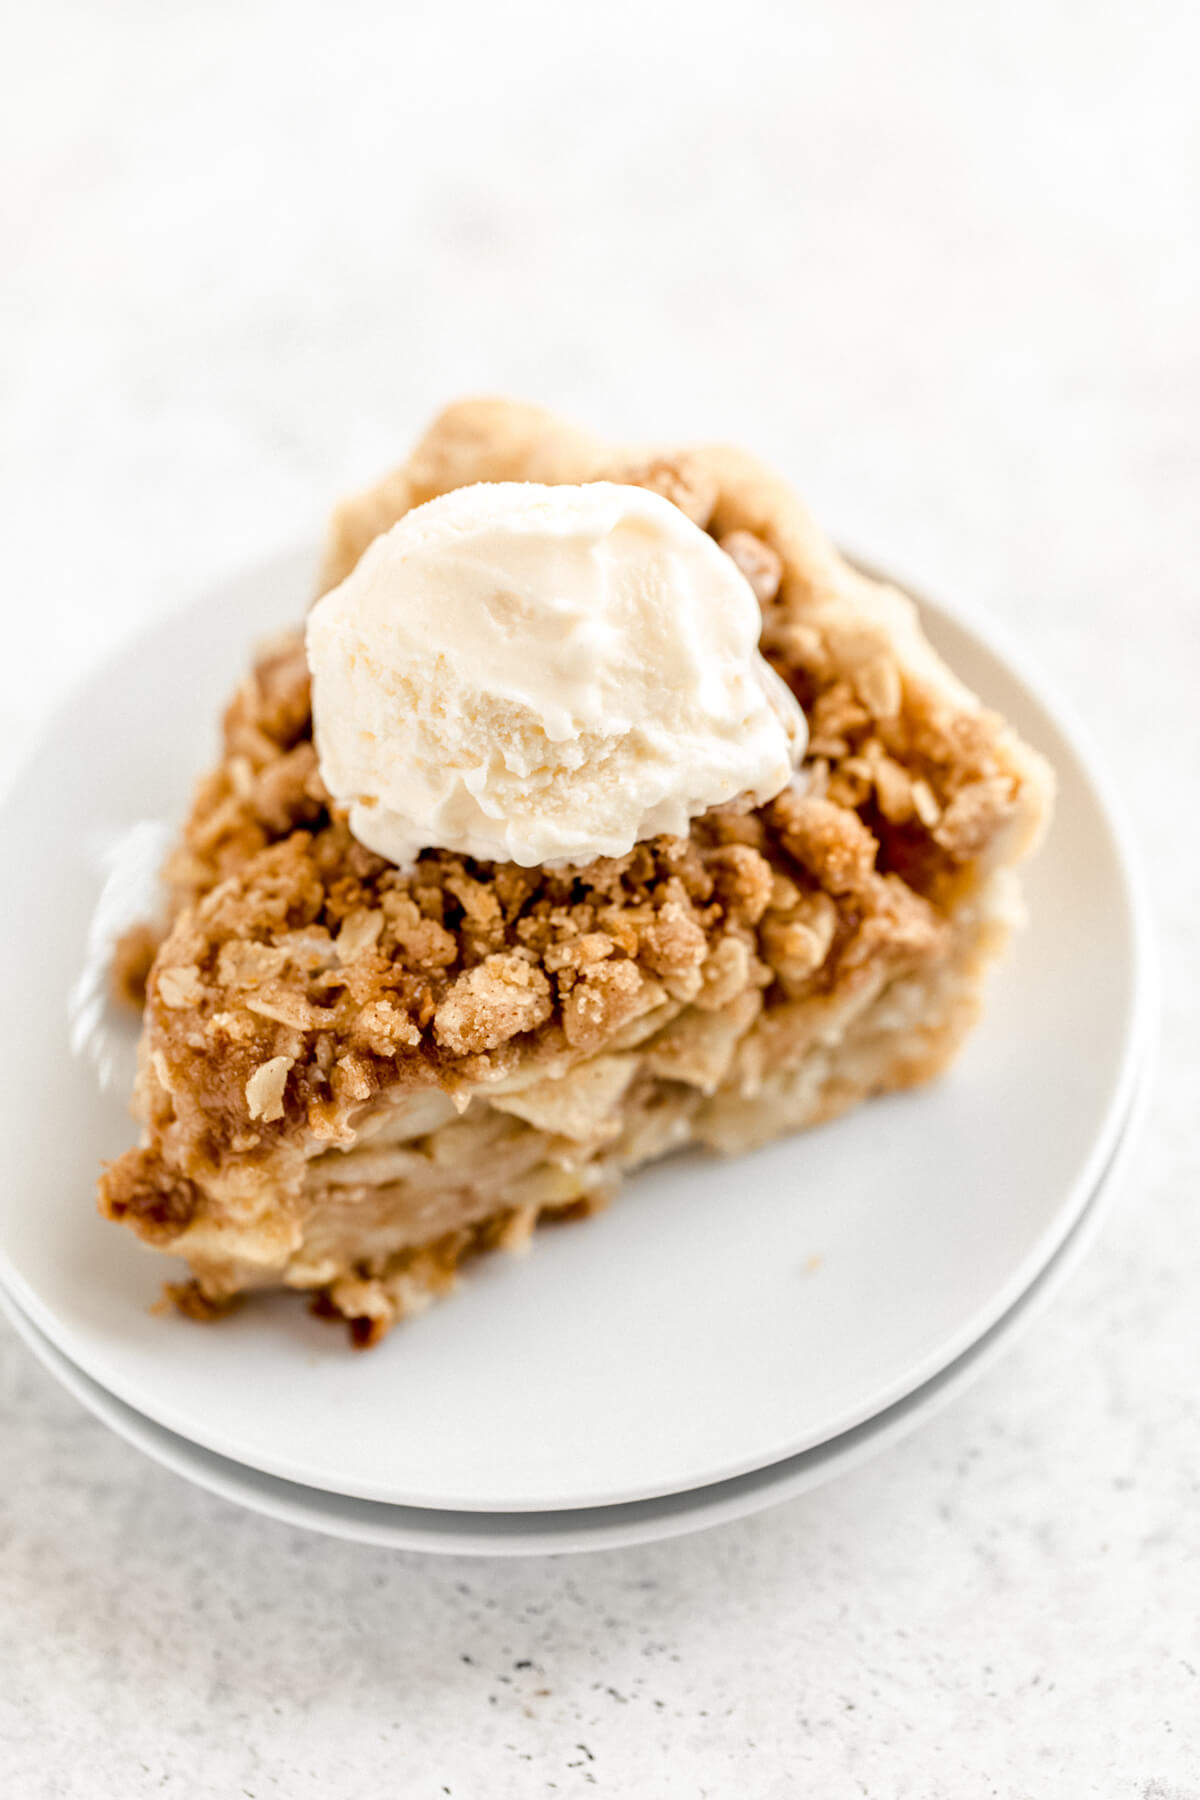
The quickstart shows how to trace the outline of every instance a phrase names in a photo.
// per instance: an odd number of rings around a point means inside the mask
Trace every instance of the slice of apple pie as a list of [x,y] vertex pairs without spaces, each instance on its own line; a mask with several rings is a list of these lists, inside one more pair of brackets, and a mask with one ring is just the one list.
[[[166,874],[174,920],[148,974],[136,1104],[143,1140],[102,1174],[100,1208],[189,1265],[190,1278],[168,1290],[186,1313],[208,1317],[251,1289],[303,1289],[365,1346],[450,1286],[463,1259],[492,1246],[523,1247],[538,1222],[586,1214],[608,1201],[625,1171],[690,1143],[729,1154],[834,1116],[867,1096],[925,1081],[945,1067],[977,1014],[984,974],[1019,912],[1015,870],[1046,824],[1053,785],[1046,764],[953,676],[924,639],[910,600],[847,566],[783,485],[749,457],[721,447],[642,457],[613,451],[532,407],[482,400],[449,408],[402,468],[334,516],[321,592],[372,593],[395,630],[388,580],[446,582],[435,607],[447,643],[475,617],[500,666],[533,642],[524,595],[470,614],[444,537],[435,567],[425,512],[388,563],[396,523],[437,497],[479,484],[492,538],[471,569],[492,568],[511,484],[605,488],[616,522],[588,557],[636,556],[664,498],[683,514],[689,570],[720,554],[761,610],[760,648],[770,670],[735,716],[768,731],[784,700],[807,730],[802,763],[775,773],[767,798],[714,750],[709,788],[695,775],[681,813],[657,777],[655,755],[721,709],[728,691],[708,686],[702,645],[726,628],[717,608],[692,630],[684,608],[670,635],[661,596],[638,613],[645,705],[677,735],[669,741],[629,713],[637,767],[587,743],[530,753],[526,736],[470,748],[471,767],[447,786],[437,757],[450,757],[442,649],[404,686],[396,653],[370,703],[357,688],[368,653],[338,640],[353,741],[343,756],[313,707],[316,621],[266,648],[228,707],[221,763],[204,780]],[[554,625],[580,683],[628,624],[611,608],[600,634],[583,610]],[[520,710],[497,673],[489,710],[460,704],[455,730],[506,731]],[[363,769],[387,759],[379,733],[405,727],[408,764],[372,790]],[[598,799],[563,804],[557,772],[570,755]],[[640,827],[619,854],[610,826],[627,802]],[[440,848],[422,839],[413,794],[427,797]],[[680,712],[685,653],[698,706]],[[653,507],[623,504],[628,489],[650,490]],[[709,752],[703,745],[675,760],[695,771]]]

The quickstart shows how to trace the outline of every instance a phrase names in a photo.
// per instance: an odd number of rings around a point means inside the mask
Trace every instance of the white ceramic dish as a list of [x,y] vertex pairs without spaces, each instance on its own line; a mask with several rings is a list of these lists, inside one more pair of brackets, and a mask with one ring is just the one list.
[[1058,821],[1027,882],[1032,922],[997,981],[985,1023],[948,1079],[732,1164],[682,1158],[639,1176],[614,1208],[581,1228],[548,1234],[525,1263],[492,1257],[467,1277],[459,1294],[364,1358],[289,1299],[252,1306],[214,1330],[148,1314],[165,1266],[92,1212],[95,1165],[132,1139],[122,1100],[100,1093],[91,1065],[68,1054],[65,1010],[97,894],[96,846],[140,818],[173,816],[212,752],[214,721],[254,638],[297,616],[309,587],[309,557],[293,557],[247,576],[120,655],[68,708],[10,796],[0,821],[9,867],[0,913],[6,943],[17,946],[0,1033],[0,1118],[10,1162],[0,1205],[0,1276],[26,1315],[74,1365],[135,1411],[213,1453],[294,1483],[403,1506],[506,1513],[609,1506],[697,1489],[768,1467],[850,1432],[924,1386],[991,1330],[1055,1256],[1095,1189],[1129,1109],[1145,995],[1145,928],[1123,836],[1090,750],[1018,658],[941,608],[925,606],[926,626],[961,674],[1051,756],[1060,778]]
[[153,1460],[220,1497],[282,1523],[377,1546],[425,1553],[488,1556],[560,1554],[621,1547],[678,1536],[734,1520],[808,1492],[884,1450],[945,1407],[991,1366],[1061,1287],[1092,1241],[1119,1187],[1139,1132],[1149,1087],[1151,1055],[1145,1056],[1129,1119],[1096,1192],[1055,1256],[1011,1309],[967,1352],[913,1394],[839,1438],[766,1469],[705,1488],[662,1498],[596,1509],[558,1512],[477,1513],[400,1507],[327,1493],[271,1477],[220,1457],[169,1432],[122,1403],[79,1370],[47,1340],[0,1287],[0,1307],[44,1366],[97,1417]]

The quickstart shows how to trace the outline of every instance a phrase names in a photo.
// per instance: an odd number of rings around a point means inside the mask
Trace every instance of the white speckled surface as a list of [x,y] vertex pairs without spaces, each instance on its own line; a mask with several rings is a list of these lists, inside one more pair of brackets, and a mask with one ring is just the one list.
[[5,654],[0,661],[0,761],[7,772],[52,702],[107,644],[216,576],[306,531],[339,490],[375,475],[444,397],[479,386],[540,397],[619,435],[740,437],[787,467],[825,518],[995,608],[1073,694],[1105,745],[1139,823],[1154,880],[1167,976],[1165,1052],[1149,1129],[1122,1203],[1085,1270],[1005,1364],[919,1436],[839,1485],[742,1525],[644,1551],[513,1565],[426,1563],[293,1534],[193,1492],[104,1433],[0,1329],[0,1791],[16,1800],[584,1794],[963,1800],[975,1795],[1195,1800],[1200,1796],[1200,1204],[1196,1116],[1199,853],[1190,808],[1200,753],[1200,143],[1196,12],[1186,5],[1017,0],[984,16],[944,0],[726,8],[538,5],[311,9],[245,0],[191,9],[52,1],[10,24],[0,65],[1,471]]

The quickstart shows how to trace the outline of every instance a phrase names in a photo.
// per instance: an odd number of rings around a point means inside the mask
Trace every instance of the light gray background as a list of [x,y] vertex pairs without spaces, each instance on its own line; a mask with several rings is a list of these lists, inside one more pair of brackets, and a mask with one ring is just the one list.
[[239,1513],[150,1466],[84,1415],[0,1328],[0,1789],[13,1800],[583,1794],[964,1800],[977,1795],[1197,1800],[1200,1704],[1200,1214],[1196,1115],[1200,721],[1200,154],[1196,9],[1184,4],[824,4],[304,6],[56,1],[11,13],[0,52],[0,570],[0,766],[5,776],[55,702],[107,647],[239,565],[310,532],[335,496],[392,462],[441,400],[477,388],[539,398],[619,436],[730,436],[780,462],[830,524],[994,609],[1068,690],[1104,744],[1149,857],[1166,970],[1166,1049],[1150,1126],[1123,1203],[1084,1271],[1000,1370],[914,1440],[831,1489],[734,1528],[644,1551],[513,1565],[428,1562],[309,1538]]

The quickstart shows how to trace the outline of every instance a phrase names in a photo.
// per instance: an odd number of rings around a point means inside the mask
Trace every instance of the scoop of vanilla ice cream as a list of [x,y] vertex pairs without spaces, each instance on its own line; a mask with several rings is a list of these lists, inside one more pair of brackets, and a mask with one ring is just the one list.
[[786,786],[805,749],[806,731],[802,709],[757,651],[761,611],[747,580],[717,544],[665,498],[641,488],[600,482],[581,486],[504,483],[463,487],[418,507],[372,544],[349,577],[314,606],[306,630],[321,776],[360,843],[405,867],[425,848],[440,847],[481,859],[571,865],[620,854],[655,833],[685,834],[694,815],[747,791],[762,803]]

